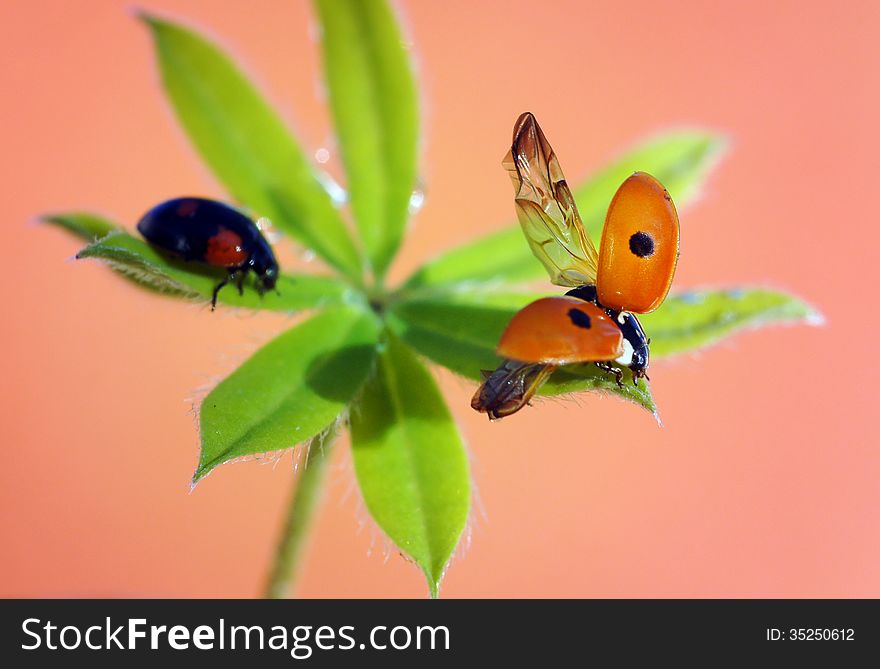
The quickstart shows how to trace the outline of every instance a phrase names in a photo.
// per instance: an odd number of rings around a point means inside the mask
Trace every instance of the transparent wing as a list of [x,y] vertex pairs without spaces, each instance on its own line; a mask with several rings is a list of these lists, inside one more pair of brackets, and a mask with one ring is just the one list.
[[577,286],[596,283],[597,252],[585,231],[574,200],[553,150],[539,126],[533,114],[526,112],[519,117],[515,126],[512,147],[502,162],[510,176],[516,192],[515,201],[518,218],[533,253],[547,269],[552,283],[562,286]]

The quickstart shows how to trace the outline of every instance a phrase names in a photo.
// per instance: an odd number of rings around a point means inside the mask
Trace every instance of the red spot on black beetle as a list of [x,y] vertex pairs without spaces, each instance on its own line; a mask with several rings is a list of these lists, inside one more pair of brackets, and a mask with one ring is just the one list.
[[219,232],[208,239],[204,258],[207,263],[214,266],[231,268],[241,266],[247,261],[249,254],[244,248],[241,236],[230,230],[221,227]]
[[178,216],[183,217],[188,217],[194,215],[199,206],[199,202],[194,199],[182,199],[179,203],[175,211]]

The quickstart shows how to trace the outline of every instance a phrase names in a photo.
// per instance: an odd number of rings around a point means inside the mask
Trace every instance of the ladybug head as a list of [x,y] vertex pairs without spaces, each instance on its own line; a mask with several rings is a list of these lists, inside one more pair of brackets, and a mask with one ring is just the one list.
[[259,247],[253,254],[250,263],[253,270],[259,278],[261,292],[274,290],[277,282],[279,272],[277,262],[270,250],[265,251]]
[[277,266],[271,266],[266,269],[260,276],[261,283],[264,291],[270,291],[275,289],[278,273]]

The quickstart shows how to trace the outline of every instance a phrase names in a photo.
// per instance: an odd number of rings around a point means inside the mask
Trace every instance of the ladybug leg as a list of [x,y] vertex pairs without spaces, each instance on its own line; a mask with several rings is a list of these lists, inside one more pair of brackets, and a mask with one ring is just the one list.
[[641,371],[632,370],[633,372],[632,376],[634,385],[637,386],[639,385],[638,380],[641,378],[645,378],[649,383],[650,379],[644,369],[639,370]]
[[243,296],[244,292],[243,288],[243,284],[246,276],[246,272],[242,271],[240,272],[236,272],[230,275],[230,279],[237,275],[236,285],[240,296]]
[[214,289],[212,295],[211,305],[211,310],[214,311],[216,307],[217,300],[219,292],[223,287],[229,283],[232,278],[232,275],[227,275]]
[[613,365],[607,361],[600,361],[593,363],[599,368],[607,373],[614,374],[616,383],[617,383],[618,387],[623,387],[622,378],[623,373],[621,369]]
[[[258,292],[258,293],[261,298],[266,294],[267,290],[262,280],[258,276],[254,283]],[[276,288],[274,291],[277,294],[281,295]]]

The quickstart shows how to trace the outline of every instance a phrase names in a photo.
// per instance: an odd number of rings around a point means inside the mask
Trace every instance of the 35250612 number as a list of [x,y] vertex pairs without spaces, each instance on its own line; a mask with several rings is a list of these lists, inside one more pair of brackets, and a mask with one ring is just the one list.
[[854,629],[850,628],[791,628],[788,632],[788,639],[800,641],[854,641]]

